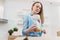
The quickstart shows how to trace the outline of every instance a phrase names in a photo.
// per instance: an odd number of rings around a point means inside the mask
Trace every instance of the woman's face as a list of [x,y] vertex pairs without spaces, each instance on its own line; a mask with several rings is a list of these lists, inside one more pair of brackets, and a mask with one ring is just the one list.
[[32,13],[39,13],[41,9],[41,4],[40,3],[36,3],[33,7],[32,11],[34,12]]

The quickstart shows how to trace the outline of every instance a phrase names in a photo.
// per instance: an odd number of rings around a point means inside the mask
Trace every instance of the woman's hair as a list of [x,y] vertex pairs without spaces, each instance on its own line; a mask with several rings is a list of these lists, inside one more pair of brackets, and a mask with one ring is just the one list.
[[33,10],[33,6],[37,3],[40,3],[41,7],[41,9],[39,13],[38,13],[40,16],[42,25],[44,23],[44,19],[43,12],[43,7],[41,2],[37,1],[38,2],[34,2],[32,6],[32,10]]

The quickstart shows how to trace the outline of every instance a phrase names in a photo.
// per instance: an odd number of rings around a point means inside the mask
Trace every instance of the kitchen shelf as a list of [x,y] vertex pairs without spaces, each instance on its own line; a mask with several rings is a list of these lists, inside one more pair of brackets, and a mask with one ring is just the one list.
[[0,18],[0,23],[8,23],[8,20],[3,18]]

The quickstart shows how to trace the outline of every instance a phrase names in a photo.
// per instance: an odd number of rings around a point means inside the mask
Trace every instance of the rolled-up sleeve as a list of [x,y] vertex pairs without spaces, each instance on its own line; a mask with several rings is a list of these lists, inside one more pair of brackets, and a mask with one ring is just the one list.
[[23,22],[24,26],[23,24],[22,35],[24,36],[25,35],[25,31],[28,27],[28,16],[26,16],[22,19],[25,20]]
[[46,28],[45,27],[44,24],[41,24],[42,30]]

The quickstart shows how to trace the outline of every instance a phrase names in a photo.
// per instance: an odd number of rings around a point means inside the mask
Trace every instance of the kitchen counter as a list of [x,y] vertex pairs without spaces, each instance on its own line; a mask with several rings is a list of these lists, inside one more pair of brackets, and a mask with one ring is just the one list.
[[[24,37],[20,35],[19,36],[15,36],[11,35],[13,36],[8,36],[8,40],[24,40],[26,37],[25,35]],[[51,40],[51,38],[47,37],[28,37],[26,38],[29,40]]]

